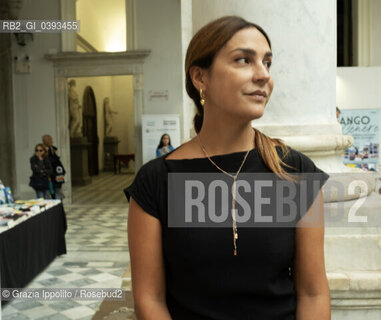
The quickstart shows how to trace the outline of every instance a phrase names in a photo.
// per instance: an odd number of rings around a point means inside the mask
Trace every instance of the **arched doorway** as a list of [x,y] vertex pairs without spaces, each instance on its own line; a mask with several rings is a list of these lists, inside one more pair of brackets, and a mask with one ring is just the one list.
[[88,165],[89,175],[91,176],[99,174],[99,170],[98,151],[99,141],[97,129],[97,110],[95,96],[93,90],[90,86],[87,86],[84,91],[83,98],[83,134],[87,139],[90,145],[88,149]]

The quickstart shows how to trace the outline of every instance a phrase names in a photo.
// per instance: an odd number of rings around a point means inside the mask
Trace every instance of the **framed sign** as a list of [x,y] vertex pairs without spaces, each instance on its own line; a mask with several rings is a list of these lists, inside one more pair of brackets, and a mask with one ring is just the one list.
[[169,114],[165,115],[142,115],[142,142],[143,160],[143,164],[156,157],[156,151],[160,143],[160,140],[163,134],[168,134],[170,138],[171,144],[173,148],[177,148],[180,144],[180,116],[177,114]]
[[346,165],[361,168],[367,170],[371,170],[375,171],[376,167],[379,162],[379,153],[380,119],[380,109],[349,109],[345,110],[341,110],[339,121],[342,126],[343,135],[351,135],[354,139],[354,144],[346,150],[343,156],[343,161]]

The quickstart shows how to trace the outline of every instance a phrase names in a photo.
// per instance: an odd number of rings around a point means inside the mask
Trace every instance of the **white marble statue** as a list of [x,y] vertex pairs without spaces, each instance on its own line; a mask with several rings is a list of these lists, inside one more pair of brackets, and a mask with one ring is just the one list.
[[74,80],[70,80],[68,84],[69,86],[68,90],[69,106],[70,120],[69,124],[70,130],[70,136],[73,137],[82,137],[82,130],[83,122],[82,107],[79,102],[79,96],[75,88],[76,86],[76,81]]
[[117,112],[113,110],[112,109],[110,105],[110,100],[107,96],[105,99],[104,97],[104,132],[105,136],[111,136],[113,121],[113,114],[117,114]]

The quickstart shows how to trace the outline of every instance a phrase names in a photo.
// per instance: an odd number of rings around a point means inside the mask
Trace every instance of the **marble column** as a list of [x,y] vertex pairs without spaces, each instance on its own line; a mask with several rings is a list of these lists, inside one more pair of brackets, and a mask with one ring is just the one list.
[[[186,91],[185,80],[186,77],[184,68],[182,66],[182,77],[183,81],[182,92],[182,108],[181,117],[182,139],[181,143],[185,142],[195,135],[195,132],[193,128],[193,124],[194,110],[195,108],[193,100],[190,99]],[[181,0],[181,41],[182,61],[185,61],[188,45],[193,35],[192,10],[192,1],[186,0]]]
[[12,84],[12,72],[11,43],[11,34],[1,33],[0,36],[0,52],[2,52],[0,59],[0,103],[1,107],[0,124],[0,180],[2,180],[5,185],[11,187],[15,195],[17,192],[16,188],[15,165],[15,155],[14,114],[13,107]]
[[[18,193],[16,186],[15,134],[14,119],[13,82],[12,61],[11,42],[13,35],[10,33],[0,33],[0,104],[1,108],[0,121],[0,178],[6,186],[11,187],[15,196],[17,197]],[[0,2],[0,20],[16,19],[22,6],[22,0],[9,0]]]
[[[71,20],[76,20],[76,1],[78,0],[66,0],[64,1],[60,1],[61,11],[61,19],[70,21]],[[76,51],[76,39],[77,33],[75,32],[63,32],[61,35],[61,47],[63,52],[72,52]]]
[[[317,165],[331,175],[331,180],[340,181],[345,187],[354,180],[354,172],[342,164],[341,155],[345,148],[351,144],[353,140],[350,136],[343,136],[335,115],[336,99],[336,1],[328,0],[310,1],[248,0],[192,0],[192,13],[193,33],[210,21],[225,15],[238,15],[263,27],[271,39],[274,58],[271,71],[275,84],[273,94],[263,117],[253,122],[253,126],[270,136],[283,139],[288,145],[312,158]],[[380,228],[362,227],[364,228],[326,228],[325,246],[326,266],[331,292],[332,315],[334,320],[349,319],[381,319],[381,241]],[[376,215],[381,211],[381,197],[373,192],[375,183],[375,175],[369,174],[361,178],[366,182],[367,192],[361,211]],[[337,201],[344,202],[346,216],[358,197],[359,193],[351,194],[347,191],[340,199],[336,193],[325,193],[326,207]]]

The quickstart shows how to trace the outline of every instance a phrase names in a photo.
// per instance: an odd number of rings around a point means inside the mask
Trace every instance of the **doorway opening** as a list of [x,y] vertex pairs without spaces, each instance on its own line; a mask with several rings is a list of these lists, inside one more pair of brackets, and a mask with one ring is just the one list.
[[[91,184],[96,184],[104,178],[111,178],[109,174],[114,172],[114,154],[135,154],[135,131],[134,84],[134,76],[130,75],[112,76],[75,77],[67,78],[67,82],[76,82],[76,94],[82,98],[80,102],[82,111],[82,126],[81,131],[86,141],[87,146],[82,147],[87,159],[75,159],[73,149],[71,155],[71,168],[78,166],[77,161],[87,162],[87,167],[81,174],[86,175],[80,179],[72,174],[78,174],[78,169],[76,172],[72,171],[71,181],[86,181],[92,194],[87,194],[85,198],[93,198],[96,202],[100,195],[96,193],[102,192],[102,188],[92,188]],[[134,172],[134,163],[130,163],[128,170],[132,173]],[[78,198],[76,194],[73,194],[73,202],[83,201]],[[81,189],[75,187],[73,190],[74,193]],[[79,147],[71,145],[70,149]],[[96,178],[100,173],[101,177]]]
[[[108,53],[99,52],[89,53],[79,53],[65,52],[57,54],[47,54],[45,57],[53,62],[54,66],[56,99],[57,144],[61,146],[61,161],[66,169],[67,175],[66,183],[63,186],[63,191],[66,197],[64,203],[70,204],[72,203],[70,134],[69,129],[68,80],[73,78],[78,79],[78,91],[81,85],[84,90],[89,85],[93,89],[97,107],[97,118],[99,143],[98,154],[99,163],[97,168],[102,168],[104,158],[100,156],[102,151],[103,142],[99,133],[103,133],[100,127],[99,106],[103,106],[104,100],[97,100],[107,97],[111,97],[111,105],[113,105],[114,98],[108,95],[110,91],[114,93],[115,98],[119,100],[121,93],[126,92],[123,82],[118,90],[113,91],[109,88],[105,86],[99,86],[103,90],[111,90],[102,95],[95,85],[91,83],[80,84],[80,80],[84,78],[94,80],[105,77],[113,79],[128,79],[131,85],[131,89],[133,116],[128,117],[129,126],[122,125],[129,128],[130,132],[127,137],[122,133],[125,142],[128,148],[134,148],[135,158],[135,168],[139,169],[142,162],[142,153],[141,146],[142,142],[141,125],[141,117],[143,113],[143,103],[144,99],[143,84],[143,64],[146,57],[150,54],[149,50],[126,51],[128,52]],[[78,96],[82,96],[81,92]]]

